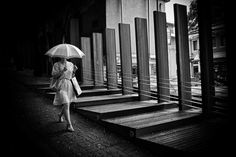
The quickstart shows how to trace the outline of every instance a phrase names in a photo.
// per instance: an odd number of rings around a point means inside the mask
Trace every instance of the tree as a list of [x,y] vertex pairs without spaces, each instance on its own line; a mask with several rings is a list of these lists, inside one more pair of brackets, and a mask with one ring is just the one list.
[[193,0],[190,4],[190,8],[188,14],[188,27],[189,31],[197,30],[198,28],[198,20],[197,5],[197,0]]

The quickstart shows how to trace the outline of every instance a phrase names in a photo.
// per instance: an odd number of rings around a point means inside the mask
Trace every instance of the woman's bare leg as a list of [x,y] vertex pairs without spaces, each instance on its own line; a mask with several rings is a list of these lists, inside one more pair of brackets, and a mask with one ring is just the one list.
[[70,117],[70,111],[69,107],[70,109],[70,105],[71,104],[67,103],[62,106],[64,106],[63,111],[64,116],[66,121],[67,121],[67,129],[70,131],[74,131],[74,129],[73,129]]
[[58,116],[59,116],[59,122],[63,122],[64,120],[63,116],[64,118],[64,111],[65,105],[62,105],[61,110],[61,111]]

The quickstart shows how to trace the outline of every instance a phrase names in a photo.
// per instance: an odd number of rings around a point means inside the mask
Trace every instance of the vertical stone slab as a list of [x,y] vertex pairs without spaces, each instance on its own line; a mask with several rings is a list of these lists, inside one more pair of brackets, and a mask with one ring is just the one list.
[[117,88],[117,71],[116,52],[116,48],[115,33],[115,29],[111,29],[107,28],[105,30],[105,42],[106,54],[107,72],[107,83],[108,89]]
[[159,12],[155,11],[154,14],[154,22],[155,38],[156,58],[157,81],[158,100],[159,104],[161,102],[169,101],[170,99],[170,90],[169,73],[168,54],[167,34],[166,23],[166,14],[163,12]]
[[200,57],[201,77],[202,100],[202,105],[203,113],[206,114],[210,113],[215,102],[214,101],[215,90],[214,87],[214,79],[213,58],[212,40],[211,19],[211,14],[209,14],[209,10],[211,9],[211,4],[208,4],[211,2],[200,2],[199,0],[198,4],[198,8],[199,26],[199,33]]
[[81,37],[81,49],[85,54],[85,56],[83,56],[82,61],[82,84],[85,85],[94,85],[93,74],[92,62],[91,47],[91,42],[89,37]]
[[143,18],[135,18],[135,24],[136,42],[137,57],[138,75],[138,89],[140,100],[146,100],[150,99],[150,83],[149,64],[149,51],[148,46],[147,27],[147,20]]
[[80,42],[79,29],[79,19],[76,19],[74,18],[70,20],[70,43],[78,47],[80,46]]
[[121,69],[122,87],[122,92],[124,95],[129,94],[131,94],[133,89],[132,80],[132,65],[131,48],[131,42],[130,29],[130,25],[128,24],[123,24],[119,23],[119,30],[120,48],[121,65]]
[[187,17],[187,13],[186,6],[177,4],[174,4],[174,14],[175,24],[176,44],[177,66],[178,84],[179,110],[185,109],[187,105],[191,104],[191,88],[190,69],[189,49],[188,40],[188,36]]
[[[70,27],[69,34],[70,32],[69,38],[70,36],[70,42],[71,44],[76,46],[76,47],[80,48],[81,45],[80,44],[79,27],[79,19],[73,18],[70,21]],[[79,82],[82,82],[83,78],[82,77],[83,73],[81,69],[82,69],[82,59],[76,58],[72,58],[71,61],[78,67],[78,71],[76,73],[76,77]]]
[[103,49],[102,38],[102,34],[100,33],[94,33],[92,34],[93,44],[93,58],[94,74],[94,82],[95,86],[103,86],[104,84],[103,67]]

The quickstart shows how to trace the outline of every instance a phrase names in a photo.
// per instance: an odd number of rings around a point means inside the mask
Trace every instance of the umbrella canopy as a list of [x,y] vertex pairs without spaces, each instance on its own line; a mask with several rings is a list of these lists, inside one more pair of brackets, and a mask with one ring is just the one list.
[[80,49],[73,45],[69,44],[68,44],[62,43],[64,44],[60,44],[53,47],[46,52],[45,55],[47,55],[51,57],[57,57],[69,59],[70,58],[81,58],[85,55]]

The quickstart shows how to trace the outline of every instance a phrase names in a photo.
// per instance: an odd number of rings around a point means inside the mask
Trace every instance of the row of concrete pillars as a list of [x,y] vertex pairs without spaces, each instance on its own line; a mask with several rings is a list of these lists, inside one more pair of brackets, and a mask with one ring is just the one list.
[[[86,55],[82,60],[82,81],[84,85],[92,85],[99,86],[104,84],[104,63],[106,63],[106,71],[107,85],[108,89],[114,88],[118,87],[117,74],[117,62],[115,29],[110,28],[106,28],[103,34],[101,33],[92,33],[92,37],[80,37],[80,46],[82,50]],[[189,55],[188,38],[187,15],[186,7],[181,5],[176,4],[174,5],[175,15],[175,21],[177,53],[178,84],[179,108],[182,110],[186,104],[191,104],[191,89],[190,70]],[[168,59],[167,33],[166,26],[166,14],[162,12],[154,11],[154,18],[155,40],[156,56],[157,82],[158,102],[170,101],[170,89]],[[140,100],[147,100],[151,98],[149,65],[149,52],[148,43],[147,24],[147,20],[143,18],[135,18],[136,53],[137,59],[138,85],[138,91]],[[122,83],[121,85],[123,94],[131,94],[133,90],[132,71],[132,58],[131,47],[130,26],[129,24],[119,23],[120,58],[121,68],[121,77]]]
[[[110,28],[106,28],[104,33],[92,33],[92,37],[80,37],[80,47],[86,55],[82,60],[82,81],[84,85],[93,85],[97,86],[104,85],[104,74],[106,74],[107,89],[118,88],[117,71],[116,37],[115,29]],[[187,14],[186,6],[174,4],[174,12],[176,44],[177,75],[178,79],[178,91],[179,109],[182,110],[189,107],[185,107],[191,104],[192,101],[191,90],[190,67],[188,37]],[[170,101],[170,89],[168,55],[166,21],[166,14],[162,12],[156,11],[154,13],[154,24],[156,59],[157,96],[158,102]],[[137,58],[138,90],[140,100],[147,100],[151,98],[149,66],[149,50],[148,45],[147,22],[146,18],[135,18],[136,53]],[[121,85],[123,94],[131,94],[133,90],[132,71],[132,58],[131,45],[130,26],[129,24],[119,23],[119,35],[121,74]],[[209,41],[204,43],[204,39],[210,39],[212,38],[200,32],[209,31],[211,27],[206,27],[207,23],[209,26],[209,21],[203,20],[206,18],[201,18],[199,22],[200,31],[199,32],[200,40],[201,59],[200,64],[205,68],[207,64],[212,65],[212,60],[209,59],[213,52],[208,50],[204,50],[204,47],[208,45]],[[212,69],[201,69],[209,75],[203,77],[202,82],[202,93],[204,96],[202,100],[203,107],[203,111],[209,111],[210,107],[212,105],[212,99],[213,95],[211,91],[205,90],[208,86],[214,87],[211,81],[214,78],[209,74],[212,74]],[[104,62],[106,65],[106,72],[104,72]],[[200,17],[205,15],[199,14]]]

